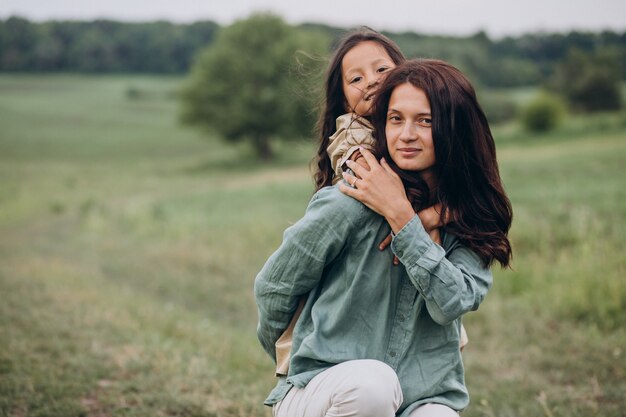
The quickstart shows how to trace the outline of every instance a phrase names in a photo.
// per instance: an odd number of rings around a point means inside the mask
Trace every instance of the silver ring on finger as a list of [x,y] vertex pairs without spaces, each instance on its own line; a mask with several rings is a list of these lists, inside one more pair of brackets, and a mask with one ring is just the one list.
[[352,184],[352,187],[355,188],[356,188],[356,184],[358,180],[358,178],[355,178]]

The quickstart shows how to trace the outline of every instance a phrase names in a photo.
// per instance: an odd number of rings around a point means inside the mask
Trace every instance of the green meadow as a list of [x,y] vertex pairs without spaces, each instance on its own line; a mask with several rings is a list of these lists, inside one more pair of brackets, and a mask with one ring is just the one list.
[[[274,384],[273,365],[256,340],[256,310],[251,289],[255,275],[280,242],[283,230],[302,216],[313,189],[309,166],[314,147],[306,141],[277,146],[278,161],[271,165],[258,163],[245,143],[234,146],[178,125],[176,93],[181,78],[137,76],[5,75],[0,75],[0,416],[183,416],[258,417],[271,415],[261,402]],[[512,270],[495,269],[495,286],[479,310],[465,317],[470,343],[464,353],[471,404],[462,416],[624,416],[626,401],[626,112],[609,114],[569,116],[557,130],[547,135],[529,135],[515,123],[494,127],[501,172],[514,209]],[[509,93],[523,98],[533,95],[526,90]]]

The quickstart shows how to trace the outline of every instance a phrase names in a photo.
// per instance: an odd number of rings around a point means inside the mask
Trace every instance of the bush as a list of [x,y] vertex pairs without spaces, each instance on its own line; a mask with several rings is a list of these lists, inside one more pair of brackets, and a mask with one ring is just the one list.
[[565,106],[561,100],[557,97],[546,93],[543,93],[533,100],[523,109],[521,117],[523,126],[528,130],[532,132],[545,132],[554,129],[560,122],[565,111]]

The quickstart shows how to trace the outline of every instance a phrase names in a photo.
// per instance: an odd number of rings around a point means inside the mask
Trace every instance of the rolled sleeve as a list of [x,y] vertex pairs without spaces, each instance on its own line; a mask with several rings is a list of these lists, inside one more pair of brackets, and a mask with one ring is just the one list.
[[490,271],[476,254],[468,248],[460,244],[456,245],[447,253],[444,248],[434,243],[424,229],[417,214],[394,236],[391,247],[393,251],[405,267],[410,280],[425,299],[427,309],[433,320],[440,324],[445,325],[458,318],[469,311],[476,310],[484,298],[492,283],[492,276]]

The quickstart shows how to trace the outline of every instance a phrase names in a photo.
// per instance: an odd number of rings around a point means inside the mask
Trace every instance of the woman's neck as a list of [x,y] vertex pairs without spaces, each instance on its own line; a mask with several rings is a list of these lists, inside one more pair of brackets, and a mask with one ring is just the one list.
[[420,175],[423,181],[428,185],[430,192],[430,197],[432,197],[436,191],[436,190],[438,186],[438,180],[435,174],[432,169],[428,169],[423,171],[422,172],[421,170]]

